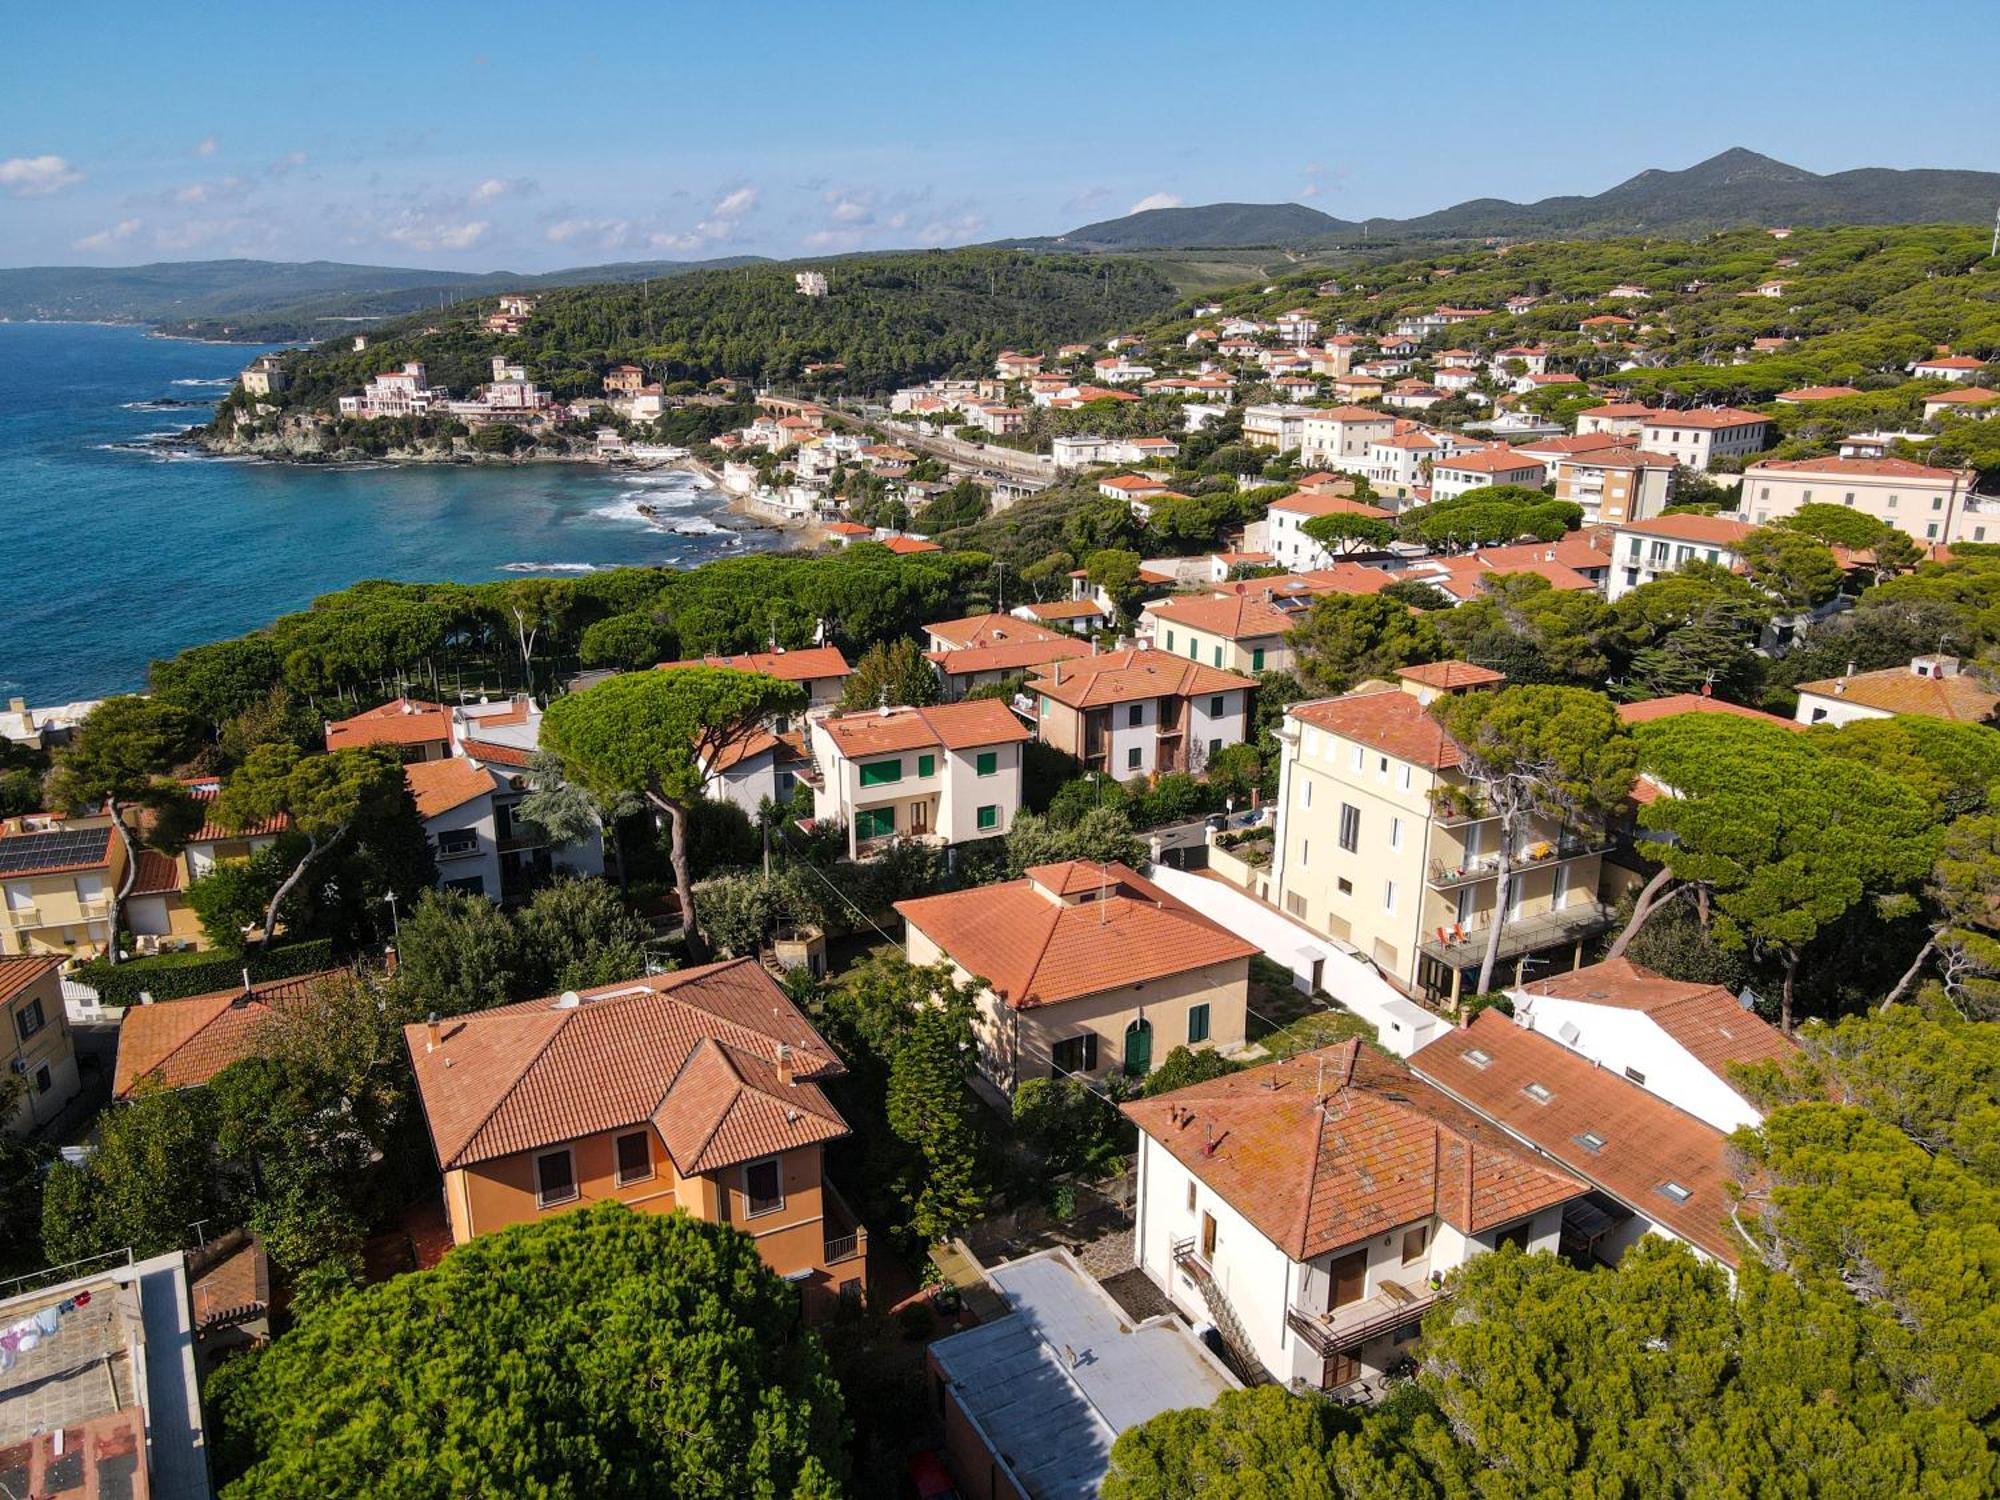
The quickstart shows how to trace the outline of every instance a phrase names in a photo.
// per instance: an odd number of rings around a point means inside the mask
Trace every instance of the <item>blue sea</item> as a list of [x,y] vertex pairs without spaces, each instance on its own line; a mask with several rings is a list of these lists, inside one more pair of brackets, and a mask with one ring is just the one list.
[[203,456],[171,442],[174,433],[203,422],[257,348],[160,339],[134,328],[55,324],[0,324],[0,534],[10,577],[0,604],[0,700],[19,695],[39,705],[141,688],[149,662],[196,643],[239,634],[361,579],[489,581],[530,573],[571,576],[619,564],[689,566],[718,557],[783,545],[782,535],[725,513],[721,496],[684,472],[622,470],[582,464],[325,468]]

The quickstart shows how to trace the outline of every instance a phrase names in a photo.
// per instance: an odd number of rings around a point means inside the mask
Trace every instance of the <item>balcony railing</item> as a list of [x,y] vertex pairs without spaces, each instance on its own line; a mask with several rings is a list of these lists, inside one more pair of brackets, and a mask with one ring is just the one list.
[[[1605,839],[1567,835],[1557,839],[1531,840],[1513,860],[1513,869],[1516,873],[1563,860],[1603,853],[1611,846]],[[1498,869],[1499,855],[1476,855],[1456,865],[1440,860],[1431,860],[1428,881],[1432,887],[1442,889],[1493,877]]]
[[[1557,910],[1509,918],[1502,933],[1497,958],[1505,960],[1603,933],[1616,923],[1616,913],[1608,906],[1595,900],[1573,903]],[[1484,925],[1467,930],[1455,927],[1437,929],[1436,936],[1426,935],[1420,942],[1421,953],[1453,968],[1476,967],[1484,957],[1488,929]]]
[[1410,1290],[1393,1281],[1383,1281],[1372,1295],[1324,1313],[1314,1313],[1296,1306],[1287,1309],[1287,1324],[1321,1358],[1332,1358],[1352,1352],[1368,1342],[1418,1322],[1427,1311],[1446,1294],[1425,1286]]
[[40,925],[40,912],[38,906],[32,904],[7,906],[4,910],[8,923],[16,928],[26,928]]
[[828,1267],[849,1260],[866,1258],[868,1230],[830,1181],[822,1180],[824,1222],[823,1260]]

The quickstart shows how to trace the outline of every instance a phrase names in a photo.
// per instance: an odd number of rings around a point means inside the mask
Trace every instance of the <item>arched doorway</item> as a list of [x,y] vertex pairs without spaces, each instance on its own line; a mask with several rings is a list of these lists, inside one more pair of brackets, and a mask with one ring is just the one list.
[[1142,1077],[1150,1071],[1152,1048],[1152,1028],[1149,1021],[1142,1017],[1128,1025],[1124,1038],[1124,1070],[1129,1076]]

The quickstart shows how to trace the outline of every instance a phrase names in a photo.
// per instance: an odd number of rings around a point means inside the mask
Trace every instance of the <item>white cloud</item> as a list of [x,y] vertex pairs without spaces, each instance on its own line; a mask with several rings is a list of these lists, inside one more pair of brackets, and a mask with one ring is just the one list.
[[985,220],[976,213],[969,212],[933,220],[916,231],[919,244],[940,246],[965,243],[977,238],[985,228]]
[[191,184],[175,193],[175,200],[181,204],[194,205],[240,196],[247,186],[243,180],[235,175],[213,182]]
[[471,193],[472,200],[476,202],[490,201],[511,196],[524,196],[534,193],[538,186],[532,179],[522,178],[509,179],[495,177],[486,179],[478,184]]
[[1184,201],[1181,197],[1167,192],[1157,192],[1143,197],[1127,211],[1132,214],[1161,209],[1176,208],[1182,206]]
[[142,227],[140,219],[129,218],[98,232],[73,241],[73,247],[79,251],[94,252],[106,250],[131,238]]
[[678,233],[656,232],[649,235],[647,242],[651,248],[666,251],[687,252],[697,250],[705,243],[702,236],[696,233]]
[[1306,186],[1301,190],[1299,197],[1302,201],[1316,198],[1322,194],[1327,169],[1321,162],[1311,162],[1305,168]]
[[242,221],[231,219],[221,221],[189,220],[175,226],[156,230],[153,237],[155,245],[161,250],[172,251],[189,250],[212,242],[237,230]]
[[746,185],[727,194],[715,204],[711,214],[716,220],[731,221],[744,217],[755,207],[760,195],[760,189],[753,185]]
[[429,214],[407,210],[398,220],[384,231],[384,238],[407,248],[420,251],[460,251],[474,248],[486,237],[490,224],[485,220],[442,221]]
[[545,237],[551,244],[588,244],[607,251],[621,248],[627,244],[631,227],[628,221],[572,218],[551,223],[544,231]]
[[219,149],[219,142],[216,136],[209,135],[195,145],[193,149],[193,154],[199,157],[213,157]]
[[72,167],[66,159],[57,155],[43,155],[35,157],[17,157],[0,161],[0,188],[8,189],[13,196],[21,198],[46,196],[84,180],[84,174]]

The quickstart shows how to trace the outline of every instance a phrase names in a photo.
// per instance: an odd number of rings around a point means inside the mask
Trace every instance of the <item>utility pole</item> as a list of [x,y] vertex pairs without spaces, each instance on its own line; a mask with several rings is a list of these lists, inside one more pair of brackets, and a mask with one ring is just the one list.
[[1995,222],[1995,227],[1990,255],[1995,256],[2000,256],[2000,209],[1996,209]]

